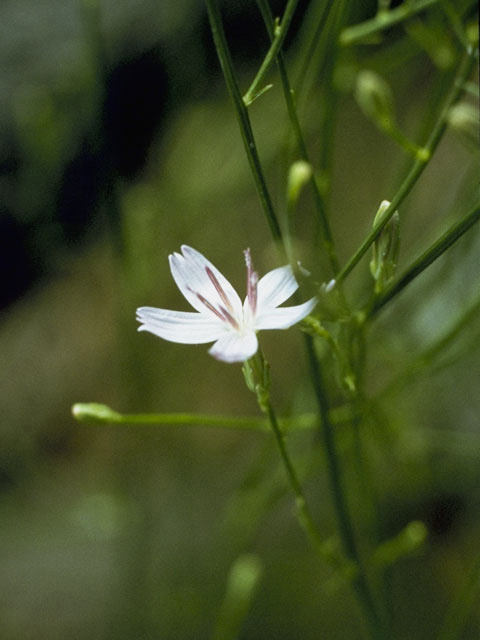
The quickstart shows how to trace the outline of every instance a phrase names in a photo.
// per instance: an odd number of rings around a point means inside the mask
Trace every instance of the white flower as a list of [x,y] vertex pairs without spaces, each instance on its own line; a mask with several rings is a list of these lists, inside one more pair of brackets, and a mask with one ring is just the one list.
[[243,305],[236,291],[224,276],[201,253],[184,244],[181,249],[183,255],[176,253],[168,256],[172,275],[181,292],[197,312],[185,312],[146,307],[137,308],[137,320],[142,323],[138,331],[148,331],[164,339],[174,342],[188,344],[198,344],[216,341],[209,351],[214,357],[225,362],[242,362],[253,356],[258,348],[256,332],[265,329],[287,329],[307,316],[317,304],[316,297],[298,306],[277,308],[297,290],[298,286],[290,266],[275,268],[260,279],[253,268],[249,250],[244,251],[247,269],[247,294]]

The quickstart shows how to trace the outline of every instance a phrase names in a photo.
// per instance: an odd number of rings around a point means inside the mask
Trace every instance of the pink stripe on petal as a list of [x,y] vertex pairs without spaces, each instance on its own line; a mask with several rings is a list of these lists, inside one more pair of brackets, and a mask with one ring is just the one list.
[[[187,265],[195,274],[202,287],[201,293],[212,303],[216,306],[223,302],[222,306],[231,306],[235,315],[241,313],[242,303],[237,293],[231,284],[216,267],[199,252],[192,248],[186,245],[182,245],[181,249]],[[225,305],[224,296],[228,299],[229,305]],[[223,293],[220,295],[217,287],[219,286]],[[212,279],[212,274],[217,283],[215,285]],[[210,276],[207,270],[207,268],[210,272]]]
[[205,307],[195,293],[201,289],[199,285],[198,279],[186,265],[184,257],[177,253],[175,253],[169,256],[169,261],[171,272],[177,286],[183,295],[195,310],[201,312],[205,311]]

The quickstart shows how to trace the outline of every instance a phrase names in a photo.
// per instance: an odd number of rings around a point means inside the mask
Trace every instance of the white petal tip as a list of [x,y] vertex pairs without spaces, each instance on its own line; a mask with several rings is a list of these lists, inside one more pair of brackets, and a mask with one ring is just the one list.
[[200,253],[188,245],[184,244],[180,246],[182,247],[181,248],[182,254],[185,256],[189,254],[191,255],[193,253]]
[[220,338],[209,350],[209,354],[213,356],[217,360],[229,363],[244,362],[253,356],[258,351],[258,341],[255,333],[252,331],[242,336],[230,333]]
[[335,279],[331,279],[328,283],[324,283],[323,288],[326,293],[328,293],[332,291],[336,286],[337,285],[337,281]]

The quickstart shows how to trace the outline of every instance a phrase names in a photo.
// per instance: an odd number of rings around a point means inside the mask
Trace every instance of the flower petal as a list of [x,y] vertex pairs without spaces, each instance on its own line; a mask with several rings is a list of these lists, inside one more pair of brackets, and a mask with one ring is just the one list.
[[212,342],[224,335],[227,330],[224,324],[219,320],[209,315],[197,313],[173,311],[149,307],[142,307],[137,309],[137,320],[142,323],[138,330],[149,332],[168,341],[186,344],[198,344]]
[[[182,255],[175,253],[169,256],[170,268],[176,283],[182,293],[194,308],[203,313],[208,309],[196,294],[201,296],[217,309],[224,308],[233,316],[240,317],[242,306],[240,298],[233,287],[214,265],[205,258],[202,254],[190,247],[182,245]],[[215,314],[209,309],[209,313]]]
[[286,301],[298,288],[298,284],[296,281],[291,267],[289,265],[277,268],[269,272],[260,279],[258,283],[257,294],[257,309],[260,314],[263,308],[274,308]]
[[249,331],[242,335],[236,332],[230,332],[217,340],[213,346],[209,349],[209,353],[217,359],[230,363],[237,362],[242,362],[248,359],[254,355],[258,348],[258,341],[254,331]]
[[300,305],[265,310],[257,315],[255,322],[255,330],[274,329],[287,329],[301,320],[311,312],[319,301],[315,297]]

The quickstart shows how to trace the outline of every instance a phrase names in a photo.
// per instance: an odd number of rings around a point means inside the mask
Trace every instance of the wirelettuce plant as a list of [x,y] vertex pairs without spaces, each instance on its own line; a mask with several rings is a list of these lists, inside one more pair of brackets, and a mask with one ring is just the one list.
[[[312,0],[301,18],[300,42],[292,59],[286,60],[282,49],[299,0],[288,0],[281,19],[274,18],[267,0],[256,0],[271,44],[250,86],[243,93],[233,61],[218,0],[205,0],[213,38],[263,212],[279,257],[268,274],[259,279],[247,249],[247,293],[244,303],[227,280],[202,254],[186,246],[169,260],[175,282],[197,312],[175,312],[149,307],[138,308],[140,328],[169,341],[190,344],[216,342],[209,352],[221,361],[241,364],[246,385],[254,393],[263,418],[189,414],[121,414],[105,406],[91,403],[76,404],[72,411],[77,420],[132,424],[188,424],[272,431],[295,502],[297,518],[320,562],[328,565],[341,584],[351,586],[365,623],[362,634],[375,639],[397,637],[391,578],[392,566],[424,545],[429,532],[425,523],[414,518],[389,537],[381,530],[382,510],[369,443],[375,439],[388,405],[388,394],[422,371],[434,370],[443,354],[466,326],[472,326],[480,308],[480,297],[473,298],[441,337],[416,353],[381,391],[370,395],[365,381],[370,341],[376,337],[377,319],[385,310],[392,309],[404,290],[467,233],[471,235],[480,217],[480,192],[469,177],[441,235],[428,234],[430,239],[419,256],[399,269],[399,250],[402,237],[402,206],[429,166],[448,127],[460,133],[478,159],[478,127],[473,126],[472,104],[479,95],[471,80],[478,58],[478,33],[473,1],[429,0],[406,1],[391,9],[389,1],[379,0],[376,15],[355,25],[356,3],[345,0],[330,2]],[[378,212],[372,211],[372,227],[347,260],[340,260],[333,229],[339,232],[329,194],[336,188],[333,154],[339,97],[346,86],[364,115],[387,139],[402,148],[408,165],[393,194],[377,193]],[[435,29],[442,32],[451,59],[438,65],[438,99],[427,108],[417,141],[404,134],[396,116],[395,93],[382,74],[382,55],[411,37],[429,51]],[[263,329],[284,329],[297,325],[303,333],[303,352],[316,404],[316,413],[278,417],[271,394],[271,373],[256,333]],[[272,88],[274,64],[288,115],[289,160],[284,179],[285,202],[276,207],[268,183],[268,172],[259,152],[250,113]],[[300,473],[296,456],[289,451],[287,434],[303,430],[317,432],[311,443],[324,454],[337,533],[333,538],[323,532],[304,490],[304,468]],[[238,637],[262,573],[258,558],[241,554],[232,567],[213,638],[226,640]],[[480,581],[480,563],[477,559],[458,596],[445,612],[439,610],[439,640],[460,639]],[[309,190],[314,233],[309,236],[308,261],[303,254],[295,220]],[[371,535],[361,537],[359,523],[351,509],[349,496],[356,494],[373,524]],[[354,270],[363,271],[363,283],[358,292],[348,288],[348,279]],[[352,459],[364,481],[352,486],[346,478]],[[352,455],[345,456],[345,431],[349,427],[353,436]],[[309,101],[319,99],[318,116],[312,119]],[[310,151],[312,136],[319,137],[320,153]],[[292,307],[279,307],[300,289]],[[306,110],[309,128],[304,130],[301,114]],[[351,185],[351,207],[355,208],[355,185]],[[374,47],[370,61],[374,69],[368,68],[368,49]],[[392,27],[402,32],[390,40]],[[170,349],[168,344],[158,343],[157,349]],[[421,628],[415,638],[427,637]],[[319,629],[317,637],[329,639]],[[445,198],[451,186],[445,183]],[[361,261],[367,253],[371,262]]]

